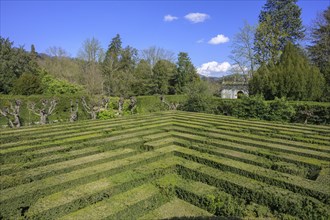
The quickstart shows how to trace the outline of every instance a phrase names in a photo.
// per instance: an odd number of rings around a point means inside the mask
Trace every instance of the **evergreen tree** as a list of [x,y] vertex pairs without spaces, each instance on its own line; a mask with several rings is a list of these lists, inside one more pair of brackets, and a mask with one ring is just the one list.
[[314,64],[319,68],[324,77],[326,81],[326,87],[324,95],[325,99],[329,101],[330,99],[330,7],[328,7],[317,19],[314,23],[312,29],[311,37],[312,41],[311,40],[312,45],[308,46],[309,55]]
[[31,56],[25,51],[23,47],[17,48],[13,47],[13,43],[8,39],[2,38],[0,35],[0,93],[7,94],[11,92],[16,81],[23,73],[27,73],[35,75],[38,73],[38,65],[34,62],[32,62]]
[[285,47],[279,61],[276,65],[268,64],[267,66],[263,65],[253,76],[249,84],[251,94],[262,94],[266,99],[270,99],[286,97],[291,100],[319,100],[322,95],[324,87],[324,79],[317,67],[311,65],[301,50],[289,42]]
[[122,42],[119,34],[117,34],[112,40],[109,45],[105,55],[105,58],[102,65],[102,70],[103,74],[105,77],[105,81],[104,86],[107,94],[109,95],[113,95],[115,86],[114,79],[116,73],[114,72],[118,71],[119,67],[119,63],[120,55],[122,51]]
[[36,56],[37,55],[34,44],[31,45],[31,50],[30,51],[31,55]]
[[256,54],[257,61],[260,64],[270,61],[274,63],[278,62],[280,54],[280,51],[283,51],[284,47],[288,41],[294,43],[304,38],[304,30],[300,16],[301,16],[301,10],[297,4],[296,5],[297,0],[267,0],[259,16],[259,26],[257,29],[255,37],[255,45],[254,49]]
[[176,93],[180,94],[183,93],[184,89],[184,88],[188,83],[196,81],[199,77],[198,78],[197,72],[189,57],[187,53],[181,52],[180,52],[178,56],[177,68],[177,72],[174,80]]
[[42,89],[40,79],[39,77],[33,74],[29,73],[23,73],[16,81],[13,88],[12,92],[15,94],[20,95],[27,95],[40,94],[43,92]]
[[136,64],[137,56],[137,51],[136,49],[129,46],[128,46],[121,50],[120,58],[118,62],[118,68],[113,73],[112,82],[112,89],[113,95],[126,97],[134,95],[133,93],[133,89],[132,87],[134,83],[133,75]]
[[150,95],[152,94],[152,90],[154,87],[152,80],[153,74],[152,69],[148,61],[142,59],[138,64],[134,72],[134,83],[133,87],[134,89],[134,93],[137,95]]
[[153,68],[153,82],[154,86],[153,90],[153,94],[168,94],[170,90],[170,81],[176,73],[176,65],[166,60],[159,60],[155,65]]

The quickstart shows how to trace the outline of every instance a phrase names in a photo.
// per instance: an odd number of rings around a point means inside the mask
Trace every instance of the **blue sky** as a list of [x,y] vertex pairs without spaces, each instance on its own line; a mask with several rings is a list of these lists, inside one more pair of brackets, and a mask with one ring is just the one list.
[[[122,38],[123,46],[129,45],[140,50],[153,46],[160,47],[177,53],[181,51],[187,52],[196,67],[210,67],[211,71],[204,73],[214,76],[219,76],[225,74],[229,67],[229,60],[231,40],[243,25],[245,20],[252,24],[257,24],[259,12],[266,1],[262,0],[255,1],[249,0],[242,1],[218,0],[168,0],[154,1],[150,0],[144,1],[76,1],[5,1],[1,0],[0,31],[1,36],[9,39],[14,42],[16,46],[23,44],[28,51],[33,43],[39,53],[52,46],[59,46],[68,51],[71,56],[75,57],[84,40],[93,37],[97,38],[105,49],[115,35],[119,33]],[[330,4],[328,0],[301,0],[297,3],[302,9],[302,19],[304,25],[309,25],[318,12],[322,12]],[[168,19],[173,21],[165,21],[166,14]]]

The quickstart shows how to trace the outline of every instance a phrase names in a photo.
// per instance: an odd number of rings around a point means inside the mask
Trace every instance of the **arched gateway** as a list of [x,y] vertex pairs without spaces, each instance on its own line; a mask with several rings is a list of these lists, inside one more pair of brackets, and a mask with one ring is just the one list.
[[223,83],[221,86],[220,92],[221,94],[221,98],[230,99],[236,99],[242,96],[243,95],[248,95],[248,85],[245,83],[240,82],[237,82],[233,83]]

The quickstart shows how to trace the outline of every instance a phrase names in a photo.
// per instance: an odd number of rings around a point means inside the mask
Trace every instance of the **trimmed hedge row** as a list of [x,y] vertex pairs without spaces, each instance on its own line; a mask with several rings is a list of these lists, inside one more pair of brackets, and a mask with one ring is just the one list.
[[[242,132],[229,129],[213,128],[212,126],[208,126],[209,123],[205,120],[194,119],[194,121],[189,120],[185,120],[184,116],[183,118],[175,118],[174,121],[175,125],[178,125],[182,127],[185,127],[197,130],[203,132],[213,132],[225,134],[230,135],[236,137],[240,137],[258,141],[261,141],[276,144],[283,144],[288,146],[295,147],[312,150],[328,153],[330,153],[330,149],[328,147],[330,144],[329,140],[324,142],[326,143],[319,144],[301,143],[301,141],[283,140],[282,138],[270,137],[266,135],[258,134],[254,134],[246,132]],[[252,124],[251,127],[253,127]]]
[[[286,167],[279,166],[278,163],[280,161],[274,161],[268,158],[262,157],[256,155],[240,152],[229,150],[230,152],[222,148],[214,147],[210,145],[204,144],[192,144],[191,142],[180,140],[174,142],[180,146],[195,150],[200,152],[218,156],[235,160],[245,163],[281,172],[289,174],[293,174],[299,176],[310,179],[315,180],[315,176],[317,177],[321,169],[320,167],[310,165],[305,167],[300,167],[295,170],[290,169]],[[297,165],[291,162],[292,167],[293,165],[297,166]],[[313,176],[308,175],[313,172]]]
[[[261,138],[258,140],[250,139],[245,137],[235,136],[214,132],[203,132],[199,131],[197,135],[210,139],[215,139],[233,142],[234,143],[243,144],[260,148],[261,149],[267,149],[273,151],[283,152],[317,159],[326,161],[330,161],[329,153],[318,151],[307,149],[300,149],[297,147],[285,146],[285,144],[280,144],[269,142],[268,143]],[[179,135],[184,134],[187,136],[196,134],[196,131],[187,127],[182,126],[182,125],[174,127],[174,131],[180,133],[178,136],[189,140],[189,138]]]
[[323,192],[316,191],[315,189],[311,189],[312,187],[306,188],[306,180],[304,185],[299,182],[295,182],[293,179],[289,180],[294,182],[290,182],[283,177],[281,178],[274,178],[275,174],[271,175],[265,175],[266,171],[262,172],[260,167],[260,173],[256,170],[248,170],[248,168],[244,169],[238,167],[233,165],[229,166],[224,163],[218,161],[207,159],[203,157],[200,157],[183,152],[175,151],[175,155],[185,159],[209,166],[226,172],[230,172],[266,183],[275,186],[290,190],[290,191],[304,195],[314,197],[327,204],[330,204],[330,195]]
[[[54,154],[54,151],[48,152],[38,153],[38,150],[34,151],[34,153],[28,153],[28,155],[23,154],[22,156],[13,155],[12,157],[8,157],[2,158],[2,164],[15,162],[16,163],[21,162],[25,163],[24,166],[19,166],[20,169],[13,169],[1,170],[1,174],[3,175],[15,172],[26,169],[34,168],[64,161],[92,155],[103,152],[116,149],[123,147],[132,147],[137,149],[141,149],[144,145],[148,145],[148,143],[162,139],[164,137],[159,135],[164,133],[159,133],[160,130],[147,130],[142,132],[139,136],[132,139],[126,140],[122,140],[120,139],[113,141],[110,143],[101,139],[93,140],[86,142],[74,143],[73,145],[69,144],[61,146],[61,149],[55,151],[56,154],[62,153],[64,154],[53,159],[40,161],[40,157],[50,156]],[[76,155],[75,152],[90,148],[90,146],[93,146],[94,151],[83,152],[80,154]],[[73,151],[73,154],[67,154]],[[13,158],[14,160],[10,159]],[[32,162],[37,161],[34,163]]]
[[242,99],[235,100],[221,99],[214,99],[214,114],[221,114],[229,116],[233,116],[246,119],[250,118],[254,118],[263,120],[276,121],[280,121],[298,123],[321,124],[330,124],[330,103],[322,102],[289,102],[281,99],[273,101],[266,101],[261,98],[255,97],[245,97]]
[[230,194],[235,197],[241,198],[249,202],[253,202],[264,205],[268,206],[270,209],[275,210],[281,213],[287,213],[298,217],[302,219],[322,219],[327,220],[330,216],[330,214],[325,205],[317,201],[307,197],[302,197],[292,193],[289,195],[284,195],[279,193],[275,194],[271,192],[265,188],[263,189],[257,190],[244,186],[244,183],[240,183],[238,182],[235,184],[227,180],[217,178],[217,177],[203,172],[189,167],[178,165],[177,168],[177,172],[184,178],[202,182],[216,187],[220,190]]
[[[110,198],[110,199],[114,196],[152,181],[167,173],[172,172],[173,168],[170,167],[162,170],[151,171],[147,169],[142,173],[137,174],[139,175],[132,175],[131,171],[121,173],[116,175],[120,178],[114,183],[116,184],[112,187],[108,187],[102,190],[101,191],[94,187],[93,190],[95,191],[90,191],[85,195],[81,197],[75,199],[69,203],[54,207],[50,209],[41,212],[33,213],[27,213],[27,216],[37,219],[51,219],[58,218],[65,215],[75,211],[86,207],[90,205]],[[118,179],[115,175],[109,181],[110,184],[114,179]],[[134,178],[132,178],[127,180],[126,174]]]
[[[229,120],[229,118],[222,118],[218,116],[217,118],[210,118],[201,116],[195,117],[182,112],[178,112],[174,118],[178,120],[185,120],[197,122],[202,122],[204,127],[216,128],[221,130],[225,130],[237,132],[241,132],[258,135],[267,136],[267,137],[285,139],[291,141],[296,141],[305,142],[311,144],[317,144],[330,145],[330,138],[321,134],[326,134],[326,130],[321,132],[304,130],[304,131],[293,128],[289,128],[277,127],[274,123],[271,127],[269,124],[255,124],[241,120],[233,121],[235,120]],[[230,123],[230,126],[227,124]]]
[[[257,97],[244,97],[243,99],[231,100],[214,97],[211,103],[210,109],[212,109],[210,113],[226,115],[242,118],[252,118],[265,120],[290,122],[316,124],[330,124],[330,103],[320,102],[291,102],[281,99],[270,101],[266,101]],[[36,102],[40,106],[40,100],[45,99],[50,99],[55,98],[59,100],[54,113],[49,117],[50,123],[59,122],[65,122],[69,121],[70,115],[70,100],[80,100],[82,95],[76,95],[66,96],[62,95],[52,96],[48,95],[20,96],[0,95],[0,107],[9,106],[12,101],[19,98],[23,103],[21,109],[21,118],[23,126],[39,121],[39,117],[31,113],[27,108],[27,103],[32,102]],[[169,110],[168,106],[161,102],[160,96],[145,96],[137,97],[137,104],[136,113],[148,113]],[[181,103],[181,105],[187,101],[187,96],[183,95],[166,95],[165,100],[169,103]],[[89,119],[89,115],[84,110],[80,103],[78,114],[79,120],[84,120]],[[118,97],[110,97],[109,108],[114,110],[118,109]],[[128,115],[127,109],[130,101],[127,98],[124,105],[124,113]],[[0,117],[0,126],[8,125],[5,117]],[[94,97],[95,102],[101,98]],[[87,96],[87,104],[89,100]],[[115,117],[113,114],[111,117]]]
[[[56,177],[51,177],[34,183],[36,184],[43,185],[42,189],[40,186],[36,191],[31,187],[30,191],[21,191],[21,189],[16,189],[16,187],[7,189],[2,191],[2,197],[0,203],[0,213],[4,216],[11,216],[19,210],[19,207],[30,207],[33,202],[44,195],[50,194],[61,191],[70,187],[87,183],[116,174],[135,167],[143,165],[163,159],[172,155],[172,153],[165,153],[163,154],[156,154],[145,159],[138,160],[134,160],[131,162],[126,162],[126,164],[119,167],[103,169],[102,171],[98,170],[98,172],[90,173],[81,177],[74,179],[69,180],[61,178],[61,180],[59,183],[51,182],[54,184],[45,184],[44,182],[50,178],[54,178]],[[8,196],[13,193],[9,191],[16,192],[17,190],[23,193],[15,193],[15,196]],[[141,157],[141,155],[137,155],[130,158],[137,157]],[[8,190],[9,195],[6,195]],[[68,175],[68,173],[61,175]],[[82,170],[78,171],[82,173]]]

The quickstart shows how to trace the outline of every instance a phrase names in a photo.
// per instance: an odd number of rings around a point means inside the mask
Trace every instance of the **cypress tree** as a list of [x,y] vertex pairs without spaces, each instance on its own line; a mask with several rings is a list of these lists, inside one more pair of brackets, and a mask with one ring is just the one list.
[[250,94],[263,94],[266,99],[273,99],[276,97],[280,98],[285,97],[291,100],[318,100],[322,95],[324,87],[324,79],[318,68],[310,64],[307,58],[303,55],[302,51],[290,42],[288,42],[284,49],[279,61],[275,66],[270,64],[261,66],[256,73],[255,73],[250,81]]
[[196,81],[198,78],[197,72],[189,57],[187,53],[181,52],[180,52],[178,56],[177,69],[177,74],[175,75],[174,84],[175,82],[176,93],[180,94],[181,93],[184,91],[184,87],[191,82]]

